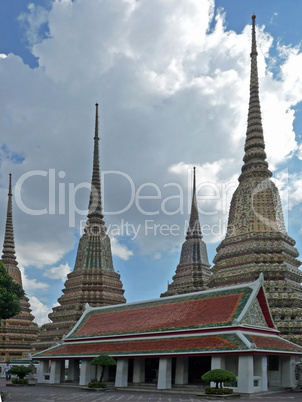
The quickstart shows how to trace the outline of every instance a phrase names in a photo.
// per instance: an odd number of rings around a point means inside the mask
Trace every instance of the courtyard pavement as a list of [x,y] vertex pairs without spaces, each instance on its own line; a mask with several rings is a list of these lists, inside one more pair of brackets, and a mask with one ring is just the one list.
[[[90,402],[105,401],[113,402],[117,401],[121,402],[125,401],[156,402],[197,402],[209,400],[192,395],[182,395],[165,393],[149,392],[120,391],[106,392],[95,392],[83,390],[77,387],[66,386],[42,385],[16,387],[6,386],[6,381],[0,378],[0,388],[1,392],[7,392],[11,395],[7,402],[41,402],[64,401],[73,401],[77,402],[82,401]],[[288,402],[302,401],[302,393],[298,392],[287,392],[256,395],[251,397],[243,396],[239,399],[232,399],[233,401],[266,402],[281,402],[290,401]]]

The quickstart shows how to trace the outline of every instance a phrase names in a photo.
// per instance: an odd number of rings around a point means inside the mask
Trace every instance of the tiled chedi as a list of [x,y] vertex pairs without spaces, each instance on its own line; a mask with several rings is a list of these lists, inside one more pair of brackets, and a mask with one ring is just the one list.
[[242,170],[239,180],[239,184],[232,198],[230,207],[227,233],[225,238],[217,248],[217,253],[214,259],[213,275],[207,284],[210,288],[251,281],[257,278],[261,272],[264,276],[266,292],[275,323],[283,336],[289,340],[302,345],[302,288],[300,284],[302,280],[302,273],[299,269],[300,262],[297,258],[299,254],[295,247],[295,241],[286,233],[278,190],[271,180],[272,174],[269,170],[266,157],[261,116],[259,96],[255,23],[255,17],[253,15],[250,87],[250,94],[247,129]]
[[193,191],[191,211],[188,230],[185,241],[182,246],[180,261],[177,267],[172,283],[168,285],[167,291],[161,294],[161,297],[165,297],[174,295],[200,291],[207,289],[206,283],[211,275],[210,266],[208,259],[206,244],[202,239],[202,233],[199,220],[197,199],[196,196],[196,183],[195,166],[193,172]]
[[99,155],[98,114],[98,106],[96,103],[96,113],[92,180],[87,221],[84,233],[79,242],[78,250],[75,264],[73,272],[69,274],[64,286],[63,294],[58,300],[59,306],[54,307],[49,317],[52,322],[43,325],[38,342],[35,346],[37,351],[43,350],[52,345],[68,333],[82,315],[86,303],[92,306],[102,306],[116,304],[125,303],[123,286],[119,274],[114,271],[110,240],[107,234],[104,220],[102,204],[100,174]]
[[[30,305],[28,297],[26,295],[21,301],[21,312],[13,318],[1,321],[0,330],[0,362],[11,361],[17,359],[26,358],[32,351],[31,345],[37,340],[38,326],[34,321],[34,317],[31,313]],[[4,239],[3,252],[1,260],[4,264],[9,274],[14,280],[17,283],[22,286],[22,282],[21,273],[16,259],[13,222],[12,213],[12,188],[11,173],[9,179],[9,186],[8,201],[6,225]]]

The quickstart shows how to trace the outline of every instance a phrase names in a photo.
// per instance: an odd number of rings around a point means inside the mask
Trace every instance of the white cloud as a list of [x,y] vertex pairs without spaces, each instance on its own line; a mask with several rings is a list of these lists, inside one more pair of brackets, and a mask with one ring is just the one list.
[[37,43],[41,41],[43,37],[41,33],[40,34],[40,29],[42,25],[47,23],[48,12],[41,6],[37,6],[31,2],[28,6],[28,11],[20,14],[18,19],[23,27],[25,28],[27,39],[31,45]]
[[67,278],[68,273],[70,273],[72,269],[67,263],[63,264],[60,264],[60,265],[56,267],[52,267],[48,269],[43,274],[43,276],[45,276],[51,279],[60,279],[64,282]]
[[45,323],[50,321],[48,318],[48,314],[51,312],[49,307],[41,302],[37,297],[33,296],[29,297],[30,305],[31,305],[32,313],[35,317],[36,323],[40,326]]
[[34,242],[28,241],[23,244],[18,244],[17,250],[19,258],[21,265],[25,266],[33,265],[39,268],[43,268],[44,266],[54,264],[58,262],[63,256],[67,250],[66,248],[56,242],[49,241],[44,243],[42,239],[41,242],[36,241]]
[[124,245],[119,243],[118,239],[113,237],[112,239],[111,237],[111,242],[112,254],[126,261],[132,256],[133,256],[133,252],[130,250]]
[[34,291],[39,289],[41,290],[45,290],[49,288],[49,284],[44,282],[40,282],[36,279],[29,279],[27,275],[25,274],[24,269],[23,267],[19,265],[20,271],[21,271],[23,286],[25,290],[26,294],[29,291]]
[[[33,45],[32,50],[40,65],[32,70],[13,54],[0,59],[0,83],[1,87],[0,110],[1,145],[5,145],[1,160],[1,186],[6,187],[8,174],[12,170],[14,183],[27,171],[40,171],[47,176],[32,175],[22,186],[22,199],[26,206],[35,210],[47,208],[47,215],[32,216],[14,206],[17,260],[29,271],[30,266],[41,268],[54,265],[49,275],[55,275],[56,269],[77,243],[77,225],[85,216],[75,216],[76,229],[72,224],[73,189],[77,184],[89,181],[91,175],[94,126],[94,101],[100,102],[101,169],[127,172],[137,190],[142,183],[153,182],[161,191],[161,199],[142,200],[142,205],[149,211],[160,211],[152,217],[154,224],[176,224],[182,229],[177,237],[141,232],[134,241],[135,248],[123,245],[123,236],[111,239],[113,253],[123,259],[134,261],[138,254],[164,255],[177,249],[186,236],[183,228],[191,201],[191,180],[186,171],[195,164],[198,168],[198,183],[211,181],[220,189],[222,185],[237,182],[241,167],[248,109],[250,58],[250,24],[239,34],[227,29],[223,13],[216,13],[214,21],[214,0],[184,0],[109,0],[54,1],[49,11],[33,8],[23,18],[28,28],[28,39]],[[299,48],[277,46],[276,63],[281,63],[278,77],[271,73],[270,50],[275,43],[263,26],[257,30],[259,77],[264,132],[270,166],[275,169],[298,149],[293,126],[295,115],[293,109],[302,99],[302,57]],[[130,184],[123,176],[106,175],[103,194],[105,211],[122,210],[131,198]],[[161,203],[178,188],[165,186],[172,181],[179,185],[185,198],[183,212],[169,215],[162,212]],[[134,201],[122,215],[105,215],[105,223],[119,225],[121,218],[137,227],[151,217],[137,211]],[[76,193],[76,207],[85,210],[88,203],[88,191],[83,189]],[[213,225],[222,215],[203,215],[201,224]],[[228,201],[219,206],[220,199],[213,201],[209,207],[227,211]],[[46,20],[50,35],[43,39],[39,35]],[[6,209],[7,194],[3,191],[0,201],[2,212]],[[218,241],[224,234],[206,236],[205,241]],[[171,212],[176,206],[176,200],[165,203]],[[301,202],[297,187],[295,195],[295,202]],[[60,170],[66,173],[64,179],[59,176]],[[55,169],[53,180],[49,169]],[[204,200],[200,206],[207,206]]]

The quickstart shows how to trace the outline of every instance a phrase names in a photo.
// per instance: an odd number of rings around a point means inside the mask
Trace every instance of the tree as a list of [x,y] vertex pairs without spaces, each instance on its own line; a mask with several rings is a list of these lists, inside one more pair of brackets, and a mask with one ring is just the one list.
[[11,276],[8,273],[6,268],[2,262],[0,262],[0,323],[2,319],[8,319],[18,314],[21,310],[20,300],[24,297],[25,293],[21,286],[13,280]]
[[19,365],[21,366],[16,366],[12,367],[9,371],[10,374],[15,374],[17,375],[19,379],[24,379],[25,376],[31,372],[32,372],[32,369],[30,367],[26,367],[23,365]]
[[93,359],[90,363],[92,365],[97,366],[101,366],[102,368],[101,376],[100,378],[100,382],[102,382],[105,366],[114,366],[116,365],[116,361],[111,356],[104,354],[100,354],[100,355]]
[[202,375],[202,380],[206,382],[215,382],[216,384],[216,388],[218,388],[218,384],[220,384],[220,388],[222,388],[222,383],[229,382],[233,382],[237,380],[237,378],[235,374],[229,371],[222,369],[214,369],[209,371]]

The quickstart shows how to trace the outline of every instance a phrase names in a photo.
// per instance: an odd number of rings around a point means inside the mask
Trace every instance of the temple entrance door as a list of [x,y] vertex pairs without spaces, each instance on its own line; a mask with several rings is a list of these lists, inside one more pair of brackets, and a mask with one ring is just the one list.
[[111,382],[115,382],[116,374],[116,366],[108,366],[108,381]]
[[209,356],[191,356],[193,357],[189,357],[189,383],[192,384],[200,384],[202,383],[201,376],[208,371],[211,370],[211,357]]
[[159,362],[159,358],[146,358],[145,361],[145,382],[148,383],[157,383],[158,375]]
[[133,379],[133,358],[129,358],[128,363],[128,383],[132,383]]

